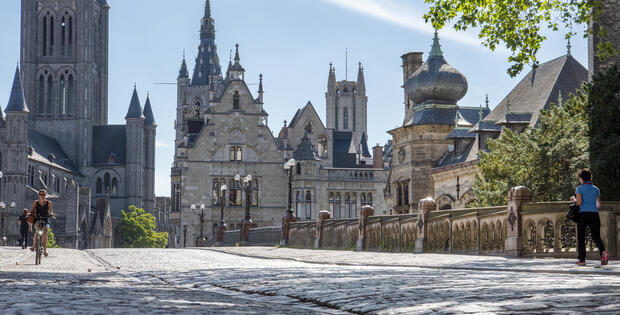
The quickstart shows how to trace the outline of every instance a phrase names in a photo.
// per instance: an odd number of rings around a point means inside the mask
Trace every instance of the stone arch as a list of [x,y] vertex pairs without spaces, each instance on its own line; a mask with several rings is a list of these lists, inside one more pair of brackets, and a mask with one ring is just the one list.
[[[480,237],[481,243],[481,249],[487,251],[485,250],[490,250],[492,247],[492,234],[488,232],[493,230],[485,221],[481,226],[481,233]],[[491,225],[493,224],[492,222]]]
[[523,244],[524,252],[528,253],[532,253],[536,251],[538,238],[537,231],[537,227],[534,221],[529,219],[525,222],[524,227],[525,227],[523,233],[525,237],[524,239],[525,241]]
[[56,13],[53,9],[49,8],[44,8],[38,13],[37,22],[37,27],[38,51],[40,56],[53,56],[55,53],[54,49],[56,32],[55,31],[57,23]]
[[437,208],[439,210],[448,210],[453,208],[453,202],[456,200],[449,194],[443,194],[436,198]]
[[470,204],[476,200],[476,198],[473,190],[471,188],[464,193],[463,194],[460,199],[460,202],[463,207],[467,207]]
[[67,8],[61,8],[59,14],[60,12],[59,23],[59,28],[58,38],[60,42],[60,56],[73,56],[73,51],[75,39],[75,32],[74,28],[75,24],[75,14],[71,9]]

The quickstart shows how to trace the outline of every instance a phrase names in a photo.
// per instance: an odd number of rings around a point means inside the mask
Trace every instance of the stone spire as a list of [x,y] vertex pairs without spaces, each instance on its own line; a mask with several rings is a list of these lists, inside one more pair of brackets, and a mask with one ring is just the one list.
[[363,94],[364,91],[365,93],[365,81],[363,69],[362,64],[363,63],[359,62],[359,66],[357,80],[357,90]]
[[335,74],[335,70],[332,63],[330,62],[329,66],[330,66],[329,70],[328,81],[328,93],[335,92],[336,80]]
[[239,79],[243,80],[243,75],[245,71],[245,69],[241,66],[240,62],[239,51],[239,45],[238,42],[235,46],[236,51],[235,54],[234,63],[230,66],[228,71],[230,76],[231,76],[231,79]]
[[443,56],[439,42],[438,33],[435,29],[433,41],[432,48],[429,54],[429,57],[439,56]]
[[263,97],[264,93],[263,86],[263,77],[262,73],[260,74],[259,75],[259,83],[258,96],[260,103],[263,103]]
[[148,92],[143,113],[145,120],[144,122],[145,126],[154,126],[156,125],[152,109],[149,94]]
[[29,112],[25,99],[22,84],[20,71],[18,66],[16,66],[15,74],[13,83],[9,99],[7,106],[5,110],[7,112]]
[[134,83],[134,88],[132,97],[127,114],[125,118],[126,119],[144,119],[143,111],[138,97],[136,85]]
[[487,93],[485,99],[486,109],[489,109],[489,102],[488,95]]
[[200,38],[201,39],[191,83],[194,86],[209,85],[210,81],[210,76],[214,75],[217,76],[221,75],[221,68],[219,62],[219,58],[217,54],[217,45],[215,45],[215,27],[214,20],[211,15],[210,1],[206,0],[204,16],[201,21]]
[[189,73],[187,67],[185,55],[185,51],[183,54],[182,64],[179,72],[178,79],[185,79],[189,78]]

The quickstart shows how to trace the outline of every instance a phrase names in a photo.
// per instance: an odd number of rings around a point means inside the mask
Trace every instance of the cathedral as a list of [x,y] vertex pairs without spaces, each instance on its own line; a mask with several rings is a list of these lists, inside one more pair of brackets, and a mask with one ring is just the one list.
[[[58,244],[68,248],[112,247],[120,241],[116,231],[122,210],[132,205],[151,210],[155,206],[154,186],[154,166],[156,125],[149,97],[141,104],[135,85],[123,125],[108,125],[108,52],[109,8],[106,0],[86,0],[82,1],[22,0],[20,66],[16,70],[9,100],[5,110],[6,116],[0,115],[0,169],[3,175],[0,179],[0,201],[13,205],[11,216],[21,215],[21,209],[30,207],[39,189],[46,189],[58,218],[51,224]],[[19,237],[13,224],[9,224],[8,236],[13,241]]]
[[[254,95],[246,82],[246,71],[241,62],[240,46],[236,44],[234,58],[229,61],[226,71],[222,72],[215,41],[215,22],[211,14],[210,1],[206,0],[200,31],[200,43],[191,78],[185,57],[182,61],[177,80],[177,106],[175,127],[176,133],[174,162],[171,171],[171,223],[176,247],[194,246],[214,232],[220,220],[224,220],[229,229],[239,229],[244,218],[247,205],[255,227],[280,225],[289,201],[298,220],[316,220],[319,210],[329,210],[333,218],[356,218],[362,205],[373,205],[379,208],[386,208],[382,193],[386,180],[382,147],[375,146],[372,156],[367,143],[367,100],[363,68],[360,63],[356,81],[337,81],[334,66],[329,66],[326,96],[326,125],[321,119],[310,102],[298,110],[290,121],[286,121],[276,136],[268,126],[268,114],[265,107],[262,75],[258,75],[259,83],[258,89]],[[283,166],[292,158],[297,162],[289,173]],[[291,195],[287,196],[289,179],[292,187]]]
[[384,195],[389,208],[395,213],[416,213],[418,201],[429,196],[436,200],[438,209],[464,208],[476,198],[473,191],[474,179],[479,161],[479,152],[488,150],[487,140],[498,138],[504,127],[520,133],[528,127],[535,127],[541,110],[547,109],[551,103],[561,104],[563,95],[567,97],[581,87],[581,83],[588,80],[588,71],[570,54],[570,42],[565,55],[541,64],[529,72],[491,111],[487,96],[484,106],[473,107],[458,105],[458,101],[465,96],[468,86],[467,78],[447,62],[440,47],[438,34],[435,33],[431,50],[425,62],[420,51],[402,55],[405,96],[405,117],[402,126],[388,132],[393,136],[390,161],[391,167]]

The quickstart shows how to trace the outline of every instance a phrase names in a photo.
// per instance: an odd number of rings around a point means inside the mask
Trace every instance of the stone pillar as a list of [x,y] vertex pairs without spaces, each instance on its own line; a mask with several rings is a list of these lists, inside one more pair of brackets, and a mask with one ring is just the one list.
[[249,231],[253,226],[253,221],[249,218],[247,218],[242,221],[241,236],[241,245],[245,245],[248,243],[249,239]]
[[384,167],[383,154],[383,147],[377,144],[373,149],[373,168],[378,168],[383,169]]
[[314,247],[315,248],[317,249],[321,247],[322,240],[323,236],[323,231],[324,221],[330,218],[330,214],[328,210],[323,210],[318,213],[317,227],[316,236]]
[[296,222],[296,216],[291,212],[293,211],[286,211],[285,215],[282,219],[282,230],[281,245],[284,246],[288,246],[289,242],[289,235],[290,223],[295,222]]
[[356,246],[356,251],[362,251],[366,249],[366,229],[368,217],[374,215],[374,208],[367,205],[362,207],[360,213],[358,231],[359,229],[359,234]]
[[223,242],[224,234],[227,228],[227,225],[222,223],[220,220],[220,224],[218,224],[216,232],[216,246],[222,246],[223,244]]
[[420,200],[418,204],[418,209],[417,232],[417,236],[415,244],[415,253],[420,253],[424,252],[424,247],[426,239],[426,229],[427,225],[426,221],[429,212],[436,210],[437,206],[436,202],[430,197]]
[[507,256],[520,256],[522,249],[522,222],[521,215],[522,205],[531,202],[532,198],[532,193],[530,189],[524,186],[518,186],[511,189],[508,196],[507,217],[508,226],[507,227],[507,237],[505,241],[505,249],[504,254]]

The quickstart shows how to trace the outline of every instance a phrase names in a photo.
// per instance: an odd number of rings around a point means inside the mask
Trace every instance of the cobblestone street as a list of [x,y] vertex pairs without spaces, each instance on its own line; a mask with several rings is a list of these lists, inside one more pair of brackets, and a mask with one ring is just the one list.
[[620,269],[614,260],[605,268],[578,268],[571,265],[573,261],[564,259],[527,259],[479,256],[425,254],[421,255],[313,250],[280,249],[264,247],[247,248],[159,249],[105,249],[82,251],[53,248],[40,266],[35,267],[33,253],[11,248],[0,248],[0,303],[3,307],[3,314],[26,313],[93,313],[97,314],[120,313],[198,313],[221,314],[246,313],[284,314],[299,313],[355,313],[408,314],[437,312],[444,313],[574,313],[593,312],[614,314],[620,310]]

